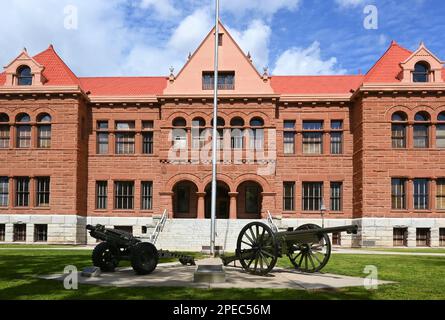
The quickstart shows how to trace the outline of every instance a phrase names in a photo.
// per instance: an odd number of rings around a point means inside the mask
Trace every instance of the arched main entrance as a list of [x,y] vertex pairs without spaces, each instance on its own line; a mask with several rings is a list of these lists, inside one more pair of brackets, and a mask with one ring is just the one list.
[[258,183],[254,181],[245,181],[238,186],[237,190],[238,194],[237,201],[237,218],[242,219],[261,219],[262,203],[262,194],[263,190],[262,186]]
[[[229,219],[230,202],[229,192],[230,190],[229,186],[225,182],[217,181],[217,188],[216,211],[216,219]],[[211,182],[206,186],[205,191],[206,195],[205,196],[205,218],[211,218]]]
[[197,196],[198,188],[193,182],[189,181],[179,181],[173,188],[173,218],[197,218]]

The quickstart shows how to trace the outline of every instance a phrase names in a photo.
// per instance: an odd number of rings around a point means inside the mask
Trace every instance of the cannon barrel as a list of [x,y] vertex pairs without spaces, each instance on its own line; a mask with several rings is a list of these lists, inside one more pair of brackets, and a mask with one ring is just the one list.
[[90,230],[90,235],[94,238],[103,241],[105,241],[117,247],[128,247],[136,244],[142,241],[131,234],[127,232],[120,230],[105,228],[105,226],[99,224],[95,226],[89,225],[85,226],[87,230]]

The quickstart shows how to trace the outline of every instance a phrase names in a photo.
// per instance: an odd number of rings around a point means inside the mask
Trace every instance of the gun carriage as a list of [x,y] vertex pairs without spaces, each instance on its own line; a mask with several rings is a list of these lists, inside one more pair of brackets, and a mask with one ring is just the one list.
[[308,224],[302,225],[295,229],[290,228],[285,231],[275,231],[269,226],[261,222],[253,222],[248,224],[241,230],[237,240],[237,244],[235,255],[221,257],[224,265],[227,265],[232,262],[239,261],[243,269],[250,274],[261,275],[267,275],[275,266],[278,258],[286,255],[295,268],[300,271],[310,273],[318,272],[328,263],[331,253],[331,242],[328,234],[338,232],[357,233],[358,227],[354,225],[326,228],[322,228],[314,224]]
[[138,274],[143,275],[152,273],[156,268],[159,258],[177,258],[184,265],[196,265],[193,257],[163,250],[157,250],[154,244],[148,242],[144,242],[127,232],[120,230],[106,228],[102,225],[87,225],[87,229],[92,237],[102,241],[93,249],[92,258],[94,266],[100,267],[103,272],[113,272],[120,262],[124,260],[130,261],[133,269]]

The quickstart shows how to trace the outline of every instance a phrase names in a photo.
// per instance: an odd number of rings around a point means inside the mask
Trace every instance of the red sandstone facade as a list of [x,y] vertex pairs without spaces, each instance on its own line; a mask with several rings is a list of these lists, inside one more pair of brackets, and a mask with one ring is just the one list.
[[[356,223],[361,226],[359,236],[342,240],[342,245],[445,245],[445,149],[441,139],[445,114],[445,75],[442,62],[422,44],[416,52],[410,52],[393,42],[385,54],[366,75],[328,76],[271,76],[259,73],[222,26],[220,70],[228,76],[221,88],[219,102],[220,130],[225,132],[227,141],[221,153],[227,151],[230,156],[218,165],[218,218],[233,220],[265,219],[268,211],[285,225],[299,224],[303,221],[319,219],[321,204],[326,206],[325,219],[330,225]],[[166,210],[172,220],[205,219],[209,214],[209,187],[211,179],[211,163],[195,158],[193,123],[199,119],[203,129],[212,127],[212,90],[207,90],[205,76],[212,68],[213,32],[210,33],[178,74],[167,77],[101,78],[79,78],[68,68],[52,47],[33,57],[23,52],[7,66],[0,76],[0,141],[0,228],[0,240],[7,241],[86,243],[85,224],[106,221],[109,225],[133,227],[134,234],[142,234],[147,221]],[[229,134],[237,127],[246,133],[256,131],[259,144],[264,146],[264,157],[249,162],[249,147],[256,144],[248,133],[235,143]],[[187,157],[178,162],[172,149],[175,128],[183,130],[177,137],[185,140]],[[50,147],[41,148],[45,131],[42,126],[50,127]],[[49,178],[49,196],[46,200],[42,177]],[[424,66],[426,79],[421,79],[419,64]],[[30,79],[24,71],[23,67],[29,68]],[[394,114],[403,116],[395,120]],[[419,115],[428,117],[421,121]]]

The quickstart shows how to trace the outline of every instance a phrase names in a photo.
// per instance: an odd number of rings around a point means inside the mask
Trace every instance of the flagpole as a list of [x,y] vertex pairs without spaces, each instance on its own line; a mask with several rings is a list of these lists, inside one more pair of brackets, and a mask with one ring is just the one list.
[[216,204],[217,182],[217,130],[218,108],[218,50],[219,45],[218,41],[219,35],[219,0],[216,0],[215,15],[215,45],[214,68],[214,92],[213,115],[213,123],[212,146],[212,183],[211,206],[211,230],[210,247],[211,255],[215,256],[216,221]]

